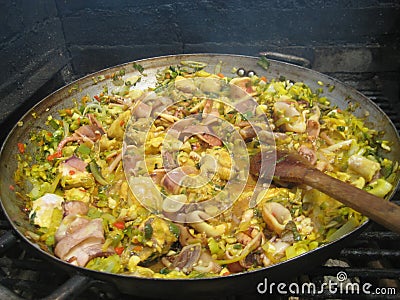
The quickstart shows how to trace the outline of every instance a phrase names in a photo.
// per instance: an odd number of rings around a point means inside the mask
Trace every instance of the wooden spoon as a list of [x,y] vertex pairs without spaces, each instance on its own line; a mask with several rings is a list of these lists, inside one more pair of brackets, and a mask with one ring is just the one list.
[[[306,184],[326,194],[359,212],[374,221],[395,232],[400,234],[400,206],[381,198],[367,192],[330,176],[313,167],[304,157],[297,153],[276,150],[276,161],[274,177],[280,181]],[[268,176],[268,170],[261,170],[261,163],[265,158],[267,166],[275,160],[274,153],[263,152],[257,154],[250,159],[250,173],[255,176],[260,177]]]

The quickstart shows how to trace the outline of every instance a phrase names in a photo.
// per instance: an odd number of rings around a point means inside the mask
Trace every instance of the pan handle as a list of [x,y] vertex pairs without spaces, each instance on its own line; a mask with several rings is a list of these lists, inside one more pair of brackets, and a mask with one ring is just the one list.
[[46,297],[42,300],[63,300],[78,299],[78,296],[90,286],[93,280],[89,277],[80,274],[76,274],[71,277],[67,281]]
[[258,53],[262,56],[265,56],[266,58],[273,59],[281,61],[290,63],[304,67],[309,68],[311,68],[311,63],[308,59],[301,57],[300,57],[293,55],[275,52],[265,51],[267,52],[262,52]]

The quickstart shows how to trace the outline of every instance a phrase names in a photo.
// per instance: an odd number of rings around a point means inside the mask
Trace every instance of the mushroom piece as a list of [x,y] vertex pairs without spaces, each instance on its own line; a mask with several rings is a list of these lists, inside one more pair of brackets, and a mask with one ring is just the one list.
[[150,175],[151,179],[152,177],[153,182],[157,184],[161,184],[161,182],[166,173],[166,170],[164,169],[155,169]]
[[246,245],[250,243],[252,239],[250,236],[243,232],[238,232],[236,235],[237,241],[242,244],[246,246]]
[[87,203],[80,201],[69,201],[63,203],[63,207],[65,216],[70,215],[85,215],[88,213],[89,207]]
[[205,102],[204,106],[203,111],[202,117],[204,118],[206,115],[210,113],[213,107],[213,100],[209,99],[208,98]]
[[258,253],[257,252],[253,252],[248,255],[242,260],[239,261],[239,263],[244,269],[248,269],[252,267],[259,266],[263,265],[262,255],[261,257],[262,252]]
[[136,146],[132,145],[124,146],[125,148],[122,155],[124,169],[127,173],[131,174],[136,175],[137,172],[140,165],[143,161],[143,157],[139,150]]
[[276,202],[268,202],[263,205],[262,212],[262,216],[268,227],[268,228],[272,230],[280,235],[285,229],[285,225],[292,219],[292,217],[289,210],[282,205]]
[[119,152],[113,160],[108,167],[108,171],[111,172],[113,172],[115,168],[116,169],[118,165],[122,160],[122,152]]
[[[194,244],[197,242],[199,242],[199,238],[196,238],[189,230],[189,228],[180,224],[176,224],[179,228],[180,232],[179,239],[179,243],[183,246]],[[207,243],[207,241],[200,241],[202,242]]]
[[203,112],[203,117],[202,122],[204,125],[209,126],[214,124],[218,124],[219,121],[220,123],[220,119],[221,117],[219,112],[218,109],[214,108],[212,108],[210,113],[204,114]]
[[307,119],[306,131],[309,139],[313,140],[319,136],[320,130],[320,123],[317,121],[310,119],[308,121]]
[[315,151],[304,145],[301,145],[298,150],[299,154],[303,156],[305,158],[313,165],[315,164],[317,160],[317,156]]
[[188,175],[193,174],[198,174],[199,171],[195,167],[187,166],[183,166],[174,169],[165,174],[161,181],[161,185],[167,189],[170,193],[174,194],[178,194],[181,187],[181,185],[183,181]]
[[161,261],[166,267],[172,270],[176,269],[185,273],[188,274],[192,271],[194,266],[198,261],[200,257],[201,253],[201,244],[191,244],[193,245],[188,245],[182,248],[178,255],[163,257]]
[[189,225],[194,228],[197,231],[201,233],[205,233],[207,237],[213,237],[220,236],[225,233],[226,229],[226,225],[225,224],[221,224],[214,226],[207,223],[203,221],[204,222],[200,222],[191,224]]

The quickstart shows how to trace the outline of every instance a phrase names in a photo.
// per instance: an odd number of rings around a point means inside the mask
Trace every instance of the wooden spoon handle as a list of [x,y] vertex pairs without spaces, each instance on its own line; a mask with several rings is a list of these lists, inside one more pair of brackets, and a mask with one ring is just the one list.
[[400,206],[397,205],[389,201],[371,194],[365,191],[343,182],[324,173],[316,169],[307,169],[303,174],[302,181],[308,185],[313,187],[361,213],[369,218],[395,232],[400,234]]

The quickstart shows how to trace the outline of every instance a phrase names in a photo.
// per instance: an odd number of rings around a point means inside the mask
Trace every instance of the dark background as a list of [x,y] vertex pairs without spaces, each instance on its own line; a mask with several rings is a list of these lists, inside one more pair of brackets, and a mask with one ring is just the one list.
[[274,51],[302,56],[311,61],[313,69],[329,74],[361,89],[376,89],[382,92],[396,108],[399,102],[400,56],[400,0],[379,1],[375,0],[287,0],[263,1],[259,0],[199,1],[146,0],[138,1],[109,0],[96,1],[44,0],[40,1],[0,0],[0,123],[7,124],[11,113],[21,113],[34,103],[59,87],[86,74],[111,66],[141,58],[170,54],[191,53],[228,53],[256,55],[261,51]]

